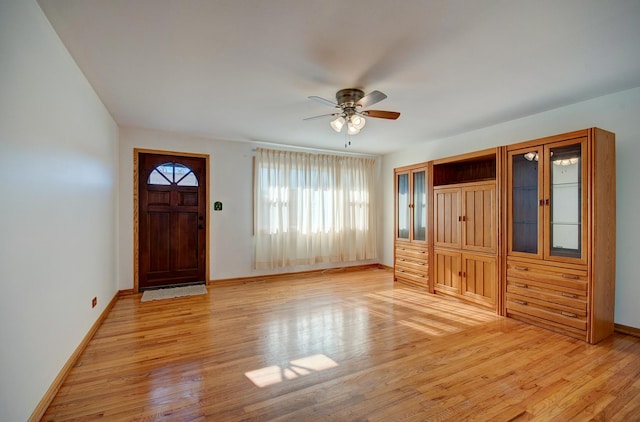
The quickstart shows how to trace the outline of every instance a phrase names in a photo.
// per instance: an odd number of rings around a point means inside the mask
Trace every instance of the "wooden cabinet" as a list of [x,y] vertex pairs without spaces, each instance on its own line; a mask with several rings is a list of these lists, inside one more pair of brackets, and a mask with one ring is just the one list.
[[615,138],[613,133],[593,128],[395,169],[395,239],[394,274],[396,280],[480,305],[505,315],[595,344],[612,333],[615,295],[615,187]]
[[394,280],[429,290],[429,257],[428,240],[429,226],[428,222],[429,206],[427,199],[427,194],[429,167],[427,163],[399,168],[395,170],[395,239]]
[[593,343],[598,342],[613,332],[613,316],[615,273],[615,143],[614,134],[595,128],[509,146],[506,149],[507,232],[506,253],[506,315]]
[[499,150],[495,149],[434,162],[434,179],[438,184],[433,187],[433,280],[434,288],[437,293],[446,294],[497,310],[499,293],[499,271],[497,271],[498,231],[496,164]]

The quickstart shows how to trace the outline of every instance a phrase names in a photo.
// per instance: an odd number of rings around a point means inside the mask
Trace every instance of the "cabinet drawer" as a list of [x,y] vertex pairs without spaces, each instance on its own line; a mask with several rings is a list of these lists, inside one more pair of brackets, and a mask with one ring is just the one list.
[[507,310],[506,315],[509,317],[556,332],[584,341],[588,341],[587,334],[587,330],[577,328],[564,324],[559,323],[552,320],[540,318],[529,313],[526,310],[522,312],[512,307]]
[[406,280],[421,287],[428,288],[428,273],[426,270],[423,272],[418,272],[408,269],[401,267],[396,267],[394,274],[396,279],[401,280]]
[[406,282],[410,284],[424,288],[428,288],[428,273],[429,269],[428,252],[426,245],[418,245],[410,243],[396,243],[395,248],[394,276],[397,280]]
[[588,286],[588,272],[586,268],[566,268],[507,258],[507,277],[506,310],[507,315],[518,319],[578,338],[585,339],[588,326],[589,299]]
[[407,271],[411,272],[422,273],[426,274],[428,271],[428,261],[425,256],[425,258],[421,260],[412,259],[408,259],[401,257],[397,257],[395,263],[395,269],[401,268]]
[[547,283],[519,278],[507,277],[507,293],[523,298],[523,300],[531,300],[543,302],[548,306],[569,312],[578,311],[582,313],[587,313],[587,299],[586,292],[581,290],[564,288],[554,288]]
[[556,305],[545,301],[508,292],[506,297],[507,301],[507,314],[514,313],[528,315],[557,326],[564,326],[586,332],[587,324],[586,310],[580,310]]
[[395,252],[396,258],[401,257],[408,259],[418,260],[425,259],[428,255],[426,246],[404,245],[396,245]]
[[569,268],[555,267],[542,264],[536,264],[508,259],[507,262],[507,280],[519,280],[529,282],[524,284],[535,284],[539,286],[546,286],[546,289],[556,291],[560,294],[563,292],[573,295],[582,296],[587,296],[588,274],[586,268],[582,270]]

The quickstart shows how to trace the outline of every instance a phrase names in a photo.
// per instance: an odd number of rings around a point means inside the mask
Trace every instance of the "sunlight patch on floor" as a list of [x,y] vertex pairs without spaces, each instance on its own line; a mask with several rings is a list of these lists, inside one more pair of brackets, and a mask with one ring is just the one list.
[[398,322],[399,325],[401,325],[419,330],[430,336],[439,336],[444,335],[449,333],[442,330],[437,329],[417,323],[403,320]]
[[339,366],[336,362],[321,353],[314,355],[290,361],[288,367],[283,367],[274,365],[251,371],[245,373],[245,376],[251,380],[256,386],[261,388],[288,380],[296,379],[301,376],[307,375],[313,372],[317,372]]
[[[458,303],[449,302],[446,298],[430,295],[418,295],[414,292],[401,289],[395,289],[391,291],[379,291],[365,294],[366,297],[377,300],[384,304],[394,306],[398,305],[415,312],[411,318],[396,320],[399,325],[412,328],[423,332],[431,337],[442,336],[459,332],[472,326],[485,324],[502,318],[490,311],[482,309],[475,309],[471,306],[463,306]],[[377,311],[374,305],[369,305],[369,313],[383,317],[388,318],[390,314]]]

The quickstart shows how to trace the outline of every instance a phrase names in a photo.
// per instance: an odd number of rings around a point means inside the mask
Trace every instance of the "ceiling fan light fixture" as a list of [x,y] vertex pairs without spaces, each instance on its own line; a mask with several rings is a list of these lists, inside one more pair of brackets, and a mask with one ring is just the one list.
[[330,124],[333,129],[337,132],[340,132],[345,123],[345,121],[344,117],[341,116],[331,122]]
[[350,119],[352,126],[358,129],[358,130],[362,129],[365,125],[366,124],[366,120],[362,116],[358,115],[352,115]]
[[355,126],[350,122],[349,122],[347,126],[347,131],[349,135],[355,135],[359,133],[360,131],[360,129]]

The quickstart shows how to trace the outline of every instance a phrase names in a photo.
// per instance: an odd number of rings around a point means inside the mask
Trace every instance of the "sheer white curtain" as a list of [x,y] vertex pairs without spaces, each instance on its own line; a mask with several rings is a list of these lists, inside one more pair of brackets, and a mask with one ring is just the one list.
[[260,269],[329,262],[376,259],[375,191],[374,184],[376,163],[374,159],[314,154],[298,152],[257,149],[254,167],[254,206],[255,266]]

